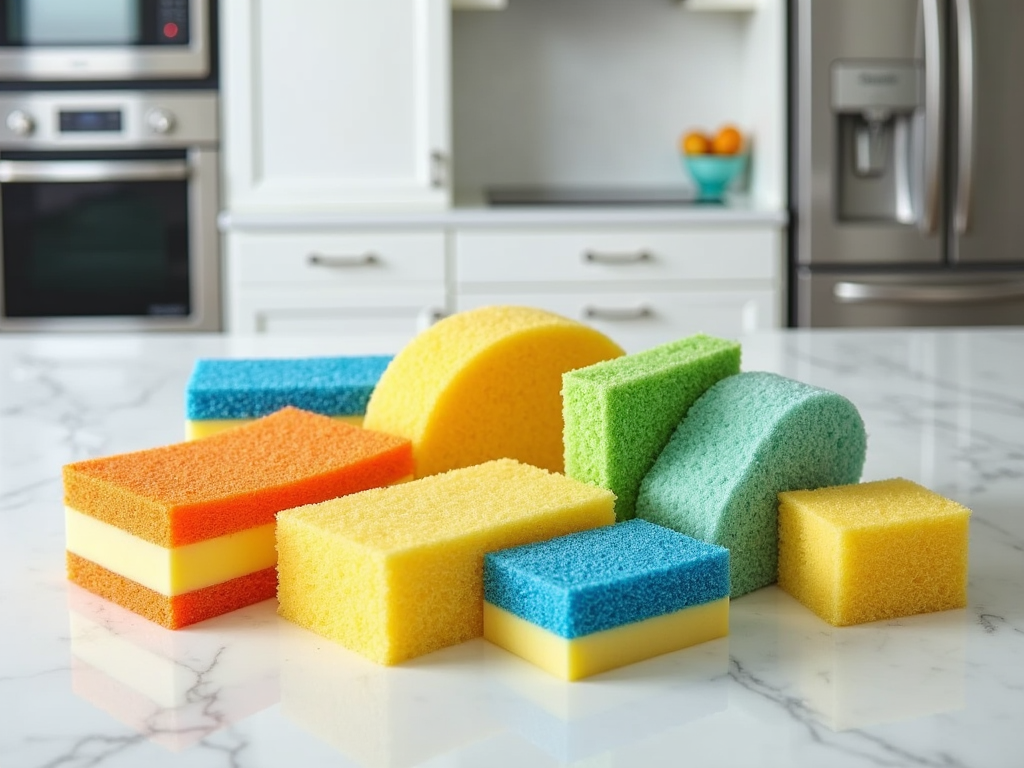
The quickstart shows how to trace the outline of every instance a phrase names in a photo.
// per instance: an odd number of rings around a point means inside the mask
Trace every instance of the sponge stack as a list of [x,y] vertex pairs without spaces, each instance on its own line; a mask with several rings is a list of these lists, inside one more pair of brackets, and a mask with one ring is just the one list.
[[543,310],[511,306],[494,306],[464,312],[448,317],[417,336],[396,357],[382,377],[367,406],[365,427],[411,439],[418,478],[499,458],[511,458],[552,471],[563,470],[561,379],[564,372],[623,355],[623,350],[604,335],[584,325]]
[[744,373],[719,381],[695,403],[640,486],[637,516],[730,549],[731,594],[734,598],[775,582],[778,570],[777,493],[857,482],[865,462],[866,438],[863,422],[853,403],[837,394],[769,373]]
[[740,344],[703,335],[696,335],[639,353],[600,363],[563,375],[563,395],[565,470],[568,476],[612,490],[616,495],[616,514],[619,521],[633,518],[640,483],[693,403],[712,385],[721,379],[740,372]]
[[728,633],[729,551],[641,520],[634,520],[486,555],[485,562],[484,637],[565,680],[574,680],[723,636]]
[[392,358],[387,356],[280,359],[202,359],[197,361],[186,388],[186,435],[188,439],[205,437],[291,406],[359,424],[374,387]]
[[274,517],[280,510],[396,482],[412,474],[411,444],[402,438],[375,433],[290,407],[254,423],[202,440],[66,465],[64,469],[68,579],[91,591],[170,629],[182,627],[274,596],[276,590]]
[[830,624],[841,626],[966,606],[969,509],[909,481],[891,480],[779,494],[779,585]]
[[282,512],[278,518],[279,611],[281,615],[377,662],[391,665],[483,634],[483,556],[487,552],[614,523],[612,493],[505,458],[407,483]]

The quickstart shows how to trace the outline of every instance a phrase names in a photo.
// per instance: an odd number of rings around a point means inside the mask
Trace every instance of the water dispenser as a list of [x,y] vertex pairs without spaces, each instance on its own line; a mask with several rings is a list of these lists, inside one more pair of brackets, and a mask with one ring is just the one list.
[[885,62],[839,61],[832,64],[831,83],[831,104],[836,122],[836,216],[841,221],[890,221],[911,225],[917,218],[915,201],[921,198],[915,180],[920,178],[921,136],[922,73],[918,62]]

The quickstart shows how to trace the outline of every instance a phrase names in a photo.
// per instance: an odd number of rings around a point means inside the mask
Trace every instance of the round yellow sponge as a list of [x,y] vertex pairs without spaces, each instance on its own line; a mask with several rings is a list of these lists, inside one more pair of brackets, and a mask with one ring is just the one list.
[[420,334],[398,354],[385,371],[367,405],[364,427],[411,439],[417,478],[500,458],[511,458],[556,472],[563,471],[562,373],[623,355],[623,350],[605,335],[582,324],[540,309],[495,305],[452,315]]

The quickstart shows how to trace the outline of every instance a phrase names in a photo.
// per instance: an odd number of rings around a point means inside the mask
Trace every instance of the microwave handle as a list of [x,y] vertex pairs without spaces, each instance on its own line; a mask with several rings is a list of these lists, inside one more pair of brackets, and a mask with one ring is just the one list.
[[188,179],[190,172],[187,163],[182,160],[158,161],[63,161],[1,160],[0,165],[0,183],[101,182],[169,181]]

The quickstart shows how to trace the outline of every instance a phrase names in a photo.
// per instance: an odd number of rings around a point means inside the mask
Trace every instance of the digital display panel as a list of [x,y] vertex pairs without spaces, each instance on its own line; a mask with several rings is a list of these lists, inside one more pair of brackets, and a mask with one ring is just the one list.
[[61,133],[76,132],[120,132],[122,128],[122,112],[118,110],[105,110],[101,111],[94,110],[90,111],[59,111],[59,124]]

